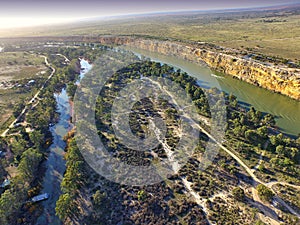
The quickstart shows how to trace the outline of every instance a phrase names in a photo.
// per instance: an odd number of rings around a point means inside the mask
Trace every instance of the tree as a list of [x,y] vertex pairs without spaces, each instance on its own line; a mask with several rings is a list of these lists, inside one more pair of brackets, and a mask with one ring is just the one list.
[[13,220],[14,222],[16,219],[16,215],[19,211],[23,201],[24,200],[21,192],[13,192],[12,189],[8,189],[1,195],[0,202],[0,224],[13,224]]
[[229,101],[229,102],[233,102],[233,101],[237,100],[237,97],[231,93],[230,93],[228,97]]
[[247,130],[245,133],[245,135],[246,139],[250,141],[254,141],[257,140],[256,136],[257,136],[256,132],[253,130]]
[[263,138],[267,138],[268,136],[268,130],[266,126],[263,126],[257,129],[257,134]]
[[56,215],[63,221],[64,221],[73,213],[74,213],[76,206],[75,208],[75,203],[73,198],[70,194],[66,193],[66,194],[61,195],[56,203],[55,212],[56,210]]
[[250,121],[254,123],[255,127],[256,126],[259,124],[261,116],[261,112],[257,111],[256,111],[254,107],[251,107],[247,114],[248,117]]
[[70,62],[69,66],[65,67],[64,69],[65,75],[66,73],[66,78],[68,82],[71,81],[75,81],[77,74],[79,74],[80,70],[80,67],[78,59],[74,59]]
[[19,139],[15,139],[12,144],[11,147],[13,152],[16,157],[20,157],[22,155],[26,148],[26,141],[24,139],[20,138]]
[[242,201],[244,201],[245,197],[245,194],[243,189],[239,187],[237,187],[233,189],[232,194],[235,200]]
[[275,146],[279,145],[280,142],[279,141],[277,137],[278,136],[273,135],[271,136],[270,137],[270,141],[273,146]]
[[229,105],[234,109],[236,109],[238,105],[237,97],[232,94],[230,94],[228,98],[229,102]]
[[300,134],[298,134],[298,139],[297,137],[296,143],[300,145]]
[[203,97],[204,93],[203,95],[203,92],[201,88],[197,88],[194,93],[193,98],[193,99],[197,100],[195,99],[201,99],[199,98]]
[[278,137],[276,137],[279,143],[282,144],[284,143],[284,135],[281,133],[276,136]]
[[261,184],[259,184],[256,189],[257,189],[259,197],[263,200],[265,201],[269,201],[270,202],[274,196],[274,194],[270,189],[265,186]]
[[106,197],[106,193],[101,193],[98,189],[93,196],[93,201],[96,206],[99,207],[102,205]]
[[293,147],[288,149],[290,150],[288,151],[291,159],[294,159],[292,160],[297,161],[299,156],[300,156],[299,154],[300,152],[299,148],[295,148]]
[[16,116],[16,119],[25,107],[25,102],[24,104],[25,100],[23,98],[19,103],[15,104],[14,108],[13,109],[13,114],[15,118]]
[[67,93],[71,100],[73,100],[75,94],[77,89],[77,87],[73,82],[69,82],[67,86]]
[[42,159],[42,154],[37,151],[38,150],[32,149],[27,149],[23,154],[18,169],[21,173],[23,177],[29,181],[29,182],[33,180],[36,173],[38,169],[38,167]]
[[258,169],[261,173],[262,172],[265,170],[265,166],[262,164],[261,163],[258,167]]
[[85,177],[84,162],[81,154],[80,151],[77,146],[75,138],[72,138],[68,144],[67,152],[66,156],[67,164],[67,168],[63,179],[61,184],[61,188],[63,192],[67,193],[74,193],[83,185],[85,181]]
[[276,148],[276,153],[279,155],[284,155],[285,151],[285,150],[284,146],[280,145],[279,144]]
[[236,126],[233,130],[234,135],[238,137],[245,135],[244,134],[244,129],[243,131],[242,126]]
[[35,148],[40,149],[41,149],[41,147],[44,143],[44,141],[45,135],[40,132],[41,131],[36,130],[29,134],[29,137],[31,141],[34,145]]
[[270,161],[271,164],[273,168],[278,168],[276,167],[281,166],[280,161],[280,159],[275,157],[276,158],[272,158]]
[[144,190],[140,190],[138,193],[138,200],[140,201],[144,201],[146,199],[147,195],[145,191]]
[[73,162],[72,165],[68,166],[65,174],[61,184],[61,188],[63,192],[76,193],[81,186],[83,185],[84,181],[83,173],[81,172],[83,169],[83,162],[79,161],[75,161],[77,162]]
[[288,158],[285,158],[283,161],[283,165],[287,168],[295,164]]
[[268,114],[263,118],[262,122],[264,122],[262,123],[268,126],[275,126],[276,122],[274,116],[270,114]]

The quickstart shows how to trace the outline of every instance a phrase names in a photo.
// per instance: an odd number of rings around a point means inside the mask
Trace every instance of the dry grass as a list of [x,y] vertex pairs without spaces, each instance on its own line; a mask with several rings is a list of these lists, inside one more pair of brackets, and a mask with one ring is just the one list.
[[36,56],[36,55],[25,52],[3,52],[1,53],[0,54],[0,82],[14,80],[18,80],[26,78],[31,78],[39,72],[43,70],[46,70],[46,68],[43,64],[45,60],[41,57]]
[[[203,41],[213,43],[227,47],[242,48],[240,46],[254,48],[260,53],[294,59],[300,59],[300,8],[295,7],[291,9],[286,9],[267,11],[204,14],[199,13],[176,15],[159,15],[144,17],[114,19],[109,21],[97,21],[83,22],[76,24],[53,27],[51,29],[41,28],[26,30],[15,30],[13,35],[20,36],[24,35],[31,36],[60,35],[101,35],[105,34],[126,35],[148,35],[159,38],[163,38],[167,37],[171,38],[184,40]],[[10,31],[1,31],[0,36],[8,36]]]
[[34,79],[44,76],[46,77],[48,73],[41,75],[39,72],[48,70],[44,64],[44,58],[40,57],[36,55],[24,52],[0,52],[0,84],[5,84],[4,86],[0,86],[0,128],[4,125],[7,120],[12,116],[14,105],[23,99],[31,97],[32,95],[30,91],[21,90],[22,88],[13,87],[13,83],[17,81],[23,80]]

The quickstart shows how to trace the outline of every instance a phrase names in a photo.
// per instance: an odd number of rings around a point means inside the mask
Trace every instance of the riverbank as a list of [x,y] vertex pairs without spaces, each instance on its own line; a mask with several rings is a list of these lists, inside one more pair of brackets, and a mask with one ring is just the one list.
[[[299,132],[300,119],[297,115],[300,108],[299,100],[293,100],[290,96],[277,93],[273,90],[270,91],[258,84],[257,78],[266,85],[275,88],[285,89],[288,93],[290,89],[297,95],[299,95],[299,74],[290,72],[297,69],[288,68],[288,66],[278,62],[278,67],[282,68],[282,71],[288,71],[292,76],[285,76],[286,81],[281,81],[271,74],[265,76],[253,66],[257,63],[267,68],[266,71],[273,70],[269,65],[267,61],[260,61],[248,58],[244,56],[240,52],[233,49],[226,49],[207,43],[171,41],[163,41],[142,37],[120,36],[65,36],[63,37],[28,37],[21,40],[17,39],[10,40],[31,41],[63,42],[75,44],[86,43],[101,43],[107,45],[113,45],[132,46],[141,51],[148,51],[144,55],[153,59],[157,58],[158,60],[165,59],[166,63],[180,68],[201,81],[202,87],[216,87],[214,83],[209,80],[208,76],[202,76],[203,71],[200,68],[199,62],[203,64],[204,60],[196,55],[198,49],[207,54],[211,55],[209,59],[220,65],[225,64],[222,66],[231,69],[235,72],[247,73],[239,77],[231,75],[226,76],[222,73],[212,72],[215,74],[225,76],[225,79],[217,79],[222,90],[230,94],[231,93],[237,96],[239,101],[247,107],[251,105],[263,112],[273,114],[281,131],[288,134],[297,135]],[[232,66],[230,65],[239,64],[239,61],[234,62],[236,58],[241,58],[241,61],[247,61],[242,65]],[[210,52],[223,56],[220,58],[216,58],[212,56]],[[255,63],[249,69],[247,64]],[[223,68],[216,68],[219,72]],[[185,66],[179,66],[180,63]],[[247,80],[249,76],[251,80]],[[295,79],[293,82],[289,81]]]
[[42,215],[38,219],[36,225],[53,224],[57,225],[61,224],[60,220],[55,214],[55,207],[57,199],[61,192],[60,189],[60,185],[64,173],[66,168],[65,163],[64,157],[66,144],[64,140],[64,137],[72,127],[70,123],[70,107],[67,94],[65,88],[59,94],[55,94],[55,98],[56,98],[59,116],[59,120],[54,126],[50,128],[51,133],[53,137],[53,142],[49,149],[49,154],[46,163],[46,170],[43,183],[43,189],[41,193],[46,193],[50,194],[49,199],[43,203],[44,210]]
[[[277,126],[279,127],[281,132],[291,135],[296,137],[299,132],[300,122],[300,117],[299,113],[300,107],[300,102],[283,95],[269,91],[265,89],[257,87],[246,82],[236,79],[229,75],[211,70],[198,64],[173,56],[164,55],[162,54],[136,48],[126,47],[130,51],[131,51],[139,57],[145,56],[143,57],[149,58],[153,61],[163,64],[171,65],[173,67],[177,70],[178,69],[187,73],[191,76],[197,79],[198,85],[205,89],[215,88],[216,87],[220,90],[228,94],[232,94],[236,96],[238,101],[244,108],[248,109],[252,106],[256,109],[267,114],[271,114],[275,117]],[[218,77],[211,75],[215,73]]]
[[206,43],[193,43],[195,44],[165,41],[161,41],[149,39],[116,37],[100,37],[98,41],[102,44],[112,44],[123,45],[138,48],[149,51],[174,56],[197,63],[205,62],[210,68],[215,70],[232,76],[248,83],[282,94],[299,101],[300,99],[300,70],[296,68],[289,68],[284,65],[276,65],[269,62],[265,62],[252,59],[251,56],[240,53],[231,49],[227,49],[217,46],[213,46]]
[[[46,163],[46,171],[43,183],[43,189],[42,193],[49,193],[50,195],[49,199],[43,203],[44,209],[43,213],[38,219],[36,225],[51,224],[58,225],[62,224],[60,220],[56,215],[55,209],[57,201],[62,192],[60,187],[64,174],[66,170],[66,162],[64,158],[65,153],[65,149],[67,145],[64,137],[72,130],[73,103],[67,93],[66,88],[63,88],[60,93],[55,94],[55,97],[57,104],[58,111],[60,115],[58,122],[54,126],[50,128],[53,138],[53,144],[50,146],[49,151],[50,152]],[[88,62],[82,59],[79,66],[80,76],[80,80],[84,75],[89,69]],[[83,71],[82,68],[86,68]]]
[[[292,64],[288,64],[280,63],[278,60],[271,57],[257,57],[250,52],[244,51],[242,52],[235,49],[225,48],[207,43],[201,42],[170,41],[153,39],[144,37],[124,36],[76,36],[48,37],[23,37],[21,41],[58,41],[96,43],[108,45],[120,45],[134,47],[162,54],[176,56],[197,63],[204,62],[211,68],[227,74],[251,84],[285,95],[298,101],[300,100],[300,69],[288,67]],[[13,38],[9,41],[20,41],[20,38]],[[1,40],[5,41],[5,39],[0,39]]]

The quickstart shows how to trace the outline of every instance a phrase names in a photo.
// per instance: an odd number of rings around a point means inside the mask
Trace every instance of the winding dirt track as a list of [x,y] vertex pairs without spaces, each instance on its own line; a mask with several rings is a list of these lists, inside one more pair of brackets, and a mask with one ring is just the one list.
[[[262,184],[266,186],[271,189],[271,190],[275,195],[274,199],[280,203],[283,206],[291,213],[296,216],[300,219],[300,214],[298,213],[292,208],[283,200],[276,193],[273,188],[274,185],[277,184],[287,185],[295,188],[300,189],[300,186],[294,185],[289,184],[284,182],[278,182],[266,183],[262,181],[253,173],[252,169],[247,166],[235,153],[226,147],[221,143],[213,136],[209,133],[201,126],[186,114],[183,115],[190,121],[190,123],[194,126],[195,126],[203,133],[207,135],[210,139],[212,141],[215,143],[223,150],[234,159],[236,160],[238,164],[244,168],[244,169],[253,180],[254,182],[253,187],[257,186],[258,184]],[[147,79],[153,83],[155,83],[160,89],[164,91],[171,97],[175,99],[173,95],[170,92],[160,85],[160,83],[153,81],[147,78],[145,79]],[[261,201],[260,202],[261,204],[265,204]]]
[[40,57],[44,57],[46,66],[48,66],[52,71],[51,73],[45,82],[42,86],[34,96],[31,100],[29,100],[24,108],[17,118],[12,122],[9,126],[0,136],[2,137],[6,137],[10,129],[14,128],[14,127],[20,119],[25,113],[28,109],[29,105],[35,102],[35,101],[38,97],[40,93],[45,87],[48,81],[52,78],[56,71],[54,67],[53,67],[49,64],[48,59],[46,56],[42,56]]

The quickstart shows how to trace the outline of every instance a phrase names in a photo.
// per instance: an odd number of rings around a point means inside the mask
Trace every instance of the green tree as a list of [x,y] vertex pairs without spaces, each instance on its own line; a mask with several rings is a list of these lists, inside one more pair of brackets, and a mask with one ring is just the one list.
[[138,200],[140,201],[144,201],[146,199],[147,195],[145,191],[144,190],[140,190],[139,192],[138,190]]
[[238,126],[234,128],[233,131],[234,135],[238,137],[245,135],[244,134],[244,130],[243,132],[242,126]]
[[247,115],[249,119],[249,121],[253,122],[254,126],[257,126],[259,124],[261,117],[261,112],[257,111],[256,111],[254,107],[251,107],[247,114]]
[[77,84],[76,86],[73,82],[69,82],[67,86],[67,93],[68,95],[71,99],[72,101],[73,99],[77,89]]
[[33,132],[29,134],[29,137],[31,141],[34,145],[35,148],[40,149],[41,149],[41,147],[44,143],[45,135],[38,130],[37,130],[33,131]]
[[260,172],[264,172],[265,168],[266,167],[262,164],[260,164],[258,168],[258,169]]
[[13,109],[13,114],[15,118],[16,116],[16,119],[25,107],[25,102],[24,104],[25,100],[23,98],[19,103],[15,104],[14,108]]
[[297,137],[296,143],[300,145],[300,134],[298,134],[298,139]]
[[245,136],[247,140],[252,141],[257,140],[256,135],[257,137],[257,133],[253,130],[248,130],[245,132]]
[[288,149],[290,150],[288,151],[291,159],[292,159],[296,162],[299,158],[300,154],[298,153],[300,153],[300,149],[298,148],[293,147]]
[[280,144],[279,140],[278,140],[277,136],[273,135],[271,136],[270,137],[270,141],[273,146],[276,146]]
[[22,155],[26,148],[27,144],[27,143],[24,139],[20,138],[18,139],[16,139],[12,142],[11,147],[13,152],[15,156],[16,157],[20,157]]
[[12,189],[8,189],[1,195],[0,202],[0,224],[13,224],[13,220],[14,222],[16,220],[16,216],[19,211],[21,206],[22,206],[24,199],[24,197],[21,192],[13,191]]
[[68,145],[66,157],[67,163],[67,168],[63,179],[61,184],[61,188],[64,193],[71,193],[75,194],[79,188],[83,185],[85,181],[85,177],[84,162],[81,154],[80,151],[77,146],[76,142],[74,138],[72,138]]
[[264,122],[262,123],[268,126],[275,126],[276,124],[276,123],[275,119],[273,115],[268,114],[263,118],[262,122]]
[[274,196],[274,194],[270,189],[265,186],[261,184],[259,184],[256,189],[257,189],[259,197],[263,200],[265,201],[269,201],[270,202]]
[[104,202],[104,201],[106,198],[106,193],[101,193],[98,189],[93,196],[93,201],[95,206],[100,207],[101,207]]
[[263,138],[267,138],[268,136],[268,128],[265,126],[263,126],[257,129],[257,134]]
[[64,221],[70,216],[73,214],[76,208],[75,202],[73,197],[70,194],[66,193],[62,195],[61,195],[56,203],[55,212],[56,210],[56,215],[63,221]]
[[245,197],[245,194],[243,189],[239,187],[237,187],[233,189],[232,194],[235,200],[242,201],[244,201]]
[[18,169],[21,173],[23,177],[29,181],[32,181],[34,178],[38,169],[38,167],[42,159],[42,154],[37,151],[38,150],[32,149],[27,149],[23,154]]
[[276,147],[276,152],[277,154],[282,156],[283,154],[284,156],[285,150],[284,146],[280,145]]
[[237,97],[231,93],[230,93],[228,97],[229,102],[233,102],[233,101],[237,100]]

